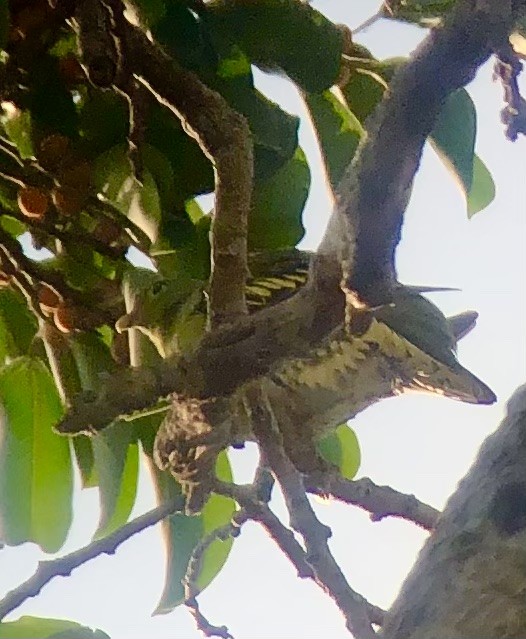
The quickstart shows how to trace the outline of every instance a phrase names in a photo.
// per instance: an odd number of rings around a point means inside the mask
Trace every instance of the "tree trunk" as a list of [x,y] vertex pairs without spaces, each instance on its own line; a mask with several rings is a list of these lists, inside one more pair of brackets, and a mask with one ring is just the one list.
[[508,403],[507,415],[496,432],[486,440],[472,468],[452,496],[438,522],[436,529],[423,549],[412,571],[406,580],[398,597],[388,614],[380,636],[384,639],[482,639],[525,638],[526,632],[526,384],[517,390]]

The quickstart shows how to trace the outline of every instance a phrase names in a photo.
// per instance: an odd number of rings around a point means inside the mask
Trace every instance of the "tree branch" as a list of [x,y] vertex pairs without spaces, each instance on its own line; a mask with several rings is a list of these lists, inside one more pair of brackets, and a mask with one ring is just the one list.
[[53,560],[40,562],[36,571],[28,580],[8,593],[0,603],[0,621],[28,599],[39,594],[42,588],[54,578],[58,576],[68,576],[76,568],[102,554],[113,554],[120,545],[134,535],[159,522],[167,516],[184,508],[184,498],[180,496],[173,500],[165,503],[131,521],[103,539],[97,540],[78,550]]
[[[384,302],[396,280],[394,255],[400,236],[404,213],[409,200],[412,184],[426,139],[447,96],[473,79],[478,68],[489,56],[493,50],[507,40],[516,16],[511,10],[472,0],[457,3],[443,27],[434,29],[413,54],[410,60],[394,77],[387,96],[368,122],[368,135],[337,190],[335,212],[318,251],[320,255],[343,263],[347,288],[358,292],[371,306]],[[320,277],[314,268],[314,279]]]
[[327,543],[332,531],[318,520],[308,500],[300,474],[287,456],[281,442],[280,430],[267,396],[258,384],[253,384],[246,392],[247,411],[250,411],[255,437],[267,462],[282,490],[290,517],[292,527],[302,535],[306,551],[306,560],[313,570],[316,582],[335,602],[345,618],[347,627],[356,639],[372,639],[376,636],[367,612],[367,602],[349,586],[340,568],[331,553]]
[[450,639],[454,637],[526,637],[526,618],[524,614],[524,593],[526,589],[526,443],[526,385],[519,388],[508,403],[508,413],[498,430],[486,440],[473,467],[450,499],[436,527],[388,614],[381,636],[385,639]]
[[342,502],[360,507],[370,512],[372,521],[379,521],[384,518],[392,516],[402,518],[412,522],[429,531],[433,529],[440,513],[432,507],[420,501],[413,495],[401,493],[388,486],[378,486],[368,478],[351,481],[339,476],[332,476],[320,483],[315,475],[306,476],[304,480],[306,491],[320,496],[329,496]]
[[158,101],[176,114],[189,134],[196,139],[203,151],[214,165],[216,185],[214,214],[211,233],[211,271],[209,301],[209,321],[211,329],[225,322],[230,322],[246,313],[245,284],[248,271],[247,260],[247,221],[251,203],[253,172],[253,148],[251,132],[245,117],[232,109],[221,95],[206,86],[195,74],[180,67],[139,29],[129,25],[126,30],[126,47],[128,63],[137,78],[155,97]]

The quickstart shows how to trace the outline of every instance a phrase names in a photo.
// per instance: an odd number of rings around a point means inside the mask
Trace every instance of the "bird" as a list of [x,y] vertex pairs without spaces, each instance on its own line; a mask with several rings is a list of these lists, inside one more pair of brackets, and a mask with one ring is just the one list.
[[[199,511],[210,491],[214,464],[219,451],[231,445],[239,445],[254,438],[251,414],[258,408],[250,403],[255,383],[274,413],[288,455],[300,472],[309,472],[316,464],[315,441],[378,401],[408,391],[426,392],[474,404],[491,404],[497,399],[492,390],[458,362],[456,351],[458,341],[474,328],[478,316],[475,311],[467,311],[449,318],[421,293],[449,289],[428,287],[412,287],[397,283],[390,293],[389,299],[373,308],[365,306],[361,311],[365,318],[360,330],[354,333],[342,322],[320,342],[293,356],[274,361],[268,369],[222,396],[198,397],[174,396],[171,408],[157,434],[154,446],[154,456],[159,467],[170,471],[182,485],[188,497],[187,508],[190,513]],[[298,293],[307,281],[310,254],[296,250],[273,256],[260,255],[252,262],[250,276],[247,281],[247,297],[251,312],[255,313]],[[127,319],[127,326],[141,317],[142,330],[151,330],[151,321],[138,306]],[[205,314],[202,302],[192,307],[190,314]],[[246,352],[250,352],[251,344],[247,341]]]

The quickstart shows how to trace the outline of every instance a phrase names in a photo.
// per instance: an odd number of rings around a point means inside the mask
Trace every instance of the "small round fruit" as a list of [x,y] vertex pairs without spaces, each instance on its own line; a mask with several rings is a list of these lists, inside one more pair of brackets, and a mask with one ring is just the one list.
[[54,172],[60,169],[71,152],[71,143],[68,137],[58,134],[53,134],[44,138],[41,142],[39,148],[38,159],[42,167],[49,171]]
[[62,332],[67,334],[78,330],[77,320],[78,322],[78,309],[72,306],[69,306],[64,303],[60,303],[58,307],[55,309],[54,316],[54,322],[57,328]]
[[59,306],[61,302],[59,295],[52,288],[45,284],[42,284],[38,291],[37,296],[40,308],[45,316],[51,317]]
[[85,195],[81,194],[77,189],[69,186],[60,186],[53,189],[51,193],[53,203],[60,214],[67,217],[75,215],[81,211],[85,203],[86,199]]
[[49,208],[49,199],[47,193],[38,187],[30,186],[26,186],[19,190],[17,199],[19,207],[23,215],[32,219],[43,219],[45,216]]

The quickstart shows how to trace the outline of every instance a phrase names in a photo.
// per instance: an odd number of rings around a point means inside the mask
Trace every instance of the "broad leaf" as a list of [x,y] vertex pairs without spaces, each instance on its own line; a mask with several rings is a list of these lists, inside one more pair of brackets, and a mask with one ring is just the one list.
[[72,621],[60,619],[51,619],[28,616],[24,616],[15,621],[0,623],[0,639],[37,639],[59,639],[59,637],[65,639],[109,639],[108,635],[100,630],[93,630]]
[[73,485],[69,441],[55,434],[52,429],[63,414],[63,409],[50,373],[42,361],[25,357],[14,361],[0,370],[0,398],[4,412],[3,440],[0,450],[0,518],[3,541],[12,546],[28,541],[36,542],[46,552],[57,552],[64,542],[70,526],[72,517],[72,491]]
[[[235,511],[235,504],[233,500],[219,495],[211,495],[200,515],[189,517],[181,513],[174,514],[162,522],[162,529],[167,555],[167,563],[165,587],[154,614],[166,614],[184,601],[184,588],[181,582],[185,577],[189,561],[196,546],[203,538],[216,529],[227,524],[231,519]],[[201,571],[196,584],[201,591],[206,588],[223,567],[234,541],[230,538],[224,541],[215,539],[204,553]],[[164,473],[157,484],[166,495],[176,496],[178,492],[178,485],[172,477]],[[218,459],[216,470],[219,477],[225,481],[231,481],[231,471],[226,453],[222,453]]]
[[457,180],[466,197],[468,217],[470,217],[490,204],[495,195],[495,187],[491,175],[483,163],[474,153],[476,133],[476,110],[471,98],[465,89],[460,89],[448,97],[429,139],[440,158]]
[[116,145],[125,143],[128,130],[128,116],[125,103],[112,93],[92,88],[87,94],[83,96],[78,106],[79,116],[79,127],[83,142],[83,149],[90,157],[95,158],[102,153],[107,151]]
[[[18,237],[25,233],[27,229],[26,225],[19,220],[9,215],[2,214],[0,218],[0,227],[12,236],[14,237]],[[0,202],[5,205],[6,204],[3,200],[1,192],[0,194]]]
[[143,153],[144,169],[142,186],[135,179],[127,152],[126,147],[118,145],[101,155],[94,163],[93,179],[95,187],[125,215],[141,229],[153,243],[157,239],[160,221],[162,216],[161,205],[158,188],[151,171],[148,167],[148,158]]
[[319,93],[334,84],[339,73],[343,46],[343,32],[335,25],[308,4],[291,0],[215,0],[208,3],[203,18],[213,41],[218,50],[223,51],[234,43],[256,64],[264,68],[281,69],[306,91]]
[[343,424],[325,436],[318,442],[317,447],[322,457],[327,461],[337,466],[342,476],[347,479],[353,479],[358,471],[361,460],[361,454],[359,444],[354,430],[345,424]]
[[496,187],[491,174],[485,165],[476,154],[474,157],[472,185],[467,197],[467,212],[469,218],[484,209],[494,200],[496,192]]
[[[179,121],[165,109],[153,104],[146,134],[147,142],[160,151],[167,157],[171,165],[174,179],[177,207],[184,211],[184,202],[188,199],[214,190],[214,184],[213,167],[201,150],[196,141],[183,130]],[[174,217],[172,213],[172,225]]]
[[461,89],[449,95],[436,122],[430,137],[431,143],[446,166],[459,181],[462,188],[466,194],[470,192],[473,179],[474,150],[476,135],[476,114],[475,107],[471,98],[465,89]]
[[26,159],[34,156],[34,149],[32,140],[33,130],[33,121],[32,116],[29,110],[7,109],[4,108],[4,113],[1,119],[4,129],[8,137],[16,146],[19,154],[22,159]]
[[333,189],[339,184],[345,170],[351,162],[364,132],[363,128],[354,114],[330,91],[326,91],[322,94],[307,94],[305,98],[316,133],[321,150],[328,179]]
[[35,336],[37,329],[37,325],[34,317],[29,311],[26,303],[21,294],[7,288],[0,291],[0,365],[4,363],[7,358],[13,358],[22,355],[27,354]]
[[260,183],[256,182],[253,197],[253,207],[249,217],[248,234],[248,241],[250,249],[277,249],[295,246],[303,238],[304,230],[302,222],[302,214],[308,194],[310,185],[310,171],[303,151],[299,147],[293,158],[280,169],[269,179]]
[[[188,563],[197,544],[212,531],[229,523],[235,511],[235,501],[219,495],[212,495],[198,516],[188,516],[182,513],[172,515],[161,522],[161,530],[166,550],[166,573],[164,589],[154,614],[166,614],[184,601],[184,589],[182,583],[188,567]],[[135,422],[142,441],[157,497],[159,503],[175,498],[181,493],[179,485],[169,473],[159,471],[151,457],[154,438],[162,418],[159,414],[139,419]],[[225,541],[214,540],[204,553],[201,571],[197,581],[198,587],[203,591],[220,571],[227,558],[233,543],[232,538]],[[224,451],[219,456],[216,467],[217,476],[224,481],[232,481],[232,475],[229,460]]]
[[98,479],[95,467],[95,462],[92,441],[91,437],[83,436],[73,437],[72,441],[75,458],[81,476],[82,488],[91,488],[98,485]]
[[101,513],[98,528],[93,538],[98,539],[109,534],[126,523],[134,505],[136,496],[139,466],[138,461],[138,445],[135,439],[135,434],[129,423],[123,422],[117,422],[102,431],[93,439],[94,467],[98,481]]
[[77,112],[71,91],[66,87],[60,71],[58,59],[47,54],[36,58],[29,72],[29,85],[31,89],[29,96],[29,107],[33,121],[38,131],[48,130],[74,138],[77,133]]
[[387,84],[380,74],[369,69],[355,68],[350,74],[348,81],[340,87],[348,107],[358,120],[363,124],[382,99],[387,86]]

